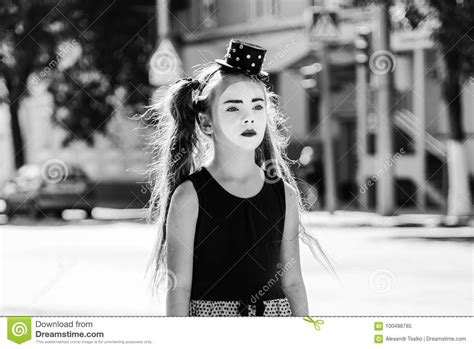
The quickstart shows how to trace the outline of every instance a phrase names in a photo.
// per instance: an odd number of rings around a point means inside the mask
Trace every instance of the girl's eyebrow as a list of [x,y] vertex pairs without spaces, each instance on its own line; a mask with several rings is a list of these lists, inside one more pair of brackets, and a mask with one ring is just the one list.
[[[223,104],[230,103],[243,103],[243,101],[241,100],[228,100],[223,103]],[[252,103],[259,101],[265,102],[264,101],[262,98],[253,98],[252,101]]]

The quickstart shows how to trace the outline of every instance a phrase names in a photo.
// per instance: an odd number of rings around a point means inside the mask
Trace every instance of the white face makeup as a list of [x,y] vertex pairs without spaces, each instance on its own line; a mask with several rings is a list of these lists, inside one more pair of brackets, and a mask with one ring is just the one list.
[[[236,147],[247,150],[254,150],[260,145],[264,137],[267,119],[267,112],[264,92],[262,87],[255,83],[248,81],[238,81],[227,87],[221,94],[212,108],[214,135],[216,142],[220,142],[229,143]],[[253,131],[246,134],[244,132],[249,130]]]

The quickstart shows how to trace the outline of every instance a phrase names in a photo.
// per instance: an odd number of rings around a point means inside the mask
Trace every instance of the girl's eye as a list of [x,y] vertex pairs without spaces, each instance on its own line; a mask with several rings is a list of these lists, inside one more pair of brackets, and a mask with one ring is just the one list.
[[[238,108],[234,107],[230,107],[225,110],[229,112],[235,111],[238,111]],[[261,105],[257,105],[253,108],[256,110],[261,110],[265,108]]]

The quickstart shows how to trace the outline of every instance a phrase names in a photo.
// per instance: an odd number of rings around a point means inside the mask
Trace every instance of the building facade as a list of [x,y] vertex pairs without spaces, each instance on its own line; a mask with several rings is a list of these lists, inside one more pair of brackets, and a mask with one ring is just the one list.
[[[292,159],[298,159],[299,151],[306,145],[311,145],[316,151],[316,156],[321,156],[321,124],[323,117],[319,113],[320,100],[318,90],[305,88],[302,83],[301,68],[318,61],[318,54],[314,49],[308,34],[308,9],[314,6],[323,5],[323,1],[291,0],[199,0],[195,1],[181,1],[172,15],[171,31],[176,40],[185,73],[190,75],[199,65],[223,57],[230,38],[236,38],[260,44],[268,50],[263,68],[269,71],[274,90],[280,95],[292,137],[289,154]],[[440,85],[437,78],[438,60],[434,44],[429,37],[429,31],[408,32],[398,29],[391,34],[391,50],[394,54],[396,65],[394,71],[395,102],[394,115],[395,128],[394,137],[394,154],[402,148],[404,153],[393,165],[396,182],[396,200],[398,205],[417,204],[439,207],[445,206],[446,186],[446,176],[443,158],[443,144],[448,137],[448,120],[446,106],[442,98]],[[373,150],[373,129],[375,114],[369,108],[367,118],[367,149],[362,156],[358,149],[356,101],[357,97],[354,40],[360,26],[369,24],[373,20],[370,10],[352,7],[350,1],[326,1],[326,7],[338,10],[338,43],[331,45],[329,53],[331,97],[330,104],[330,130],[334,144],[336,181],[340,210],[358,202],[358,208],[370,208],[373,204],[373,195],[369,191],[363,200],[359,200],[361,191],[357,182],[357,168],[368,181],[375,173]],[[472,116],[474,109],[474,84],[467,83],[463,88],[464,125],[466,136],[465,151],[468,155],[471,177],[474,172],[472,157],[474,153],[474,122]],[[414,197],[409,194],[428,181],[429,185]],[[377,89],[372,85],[369,90]]]

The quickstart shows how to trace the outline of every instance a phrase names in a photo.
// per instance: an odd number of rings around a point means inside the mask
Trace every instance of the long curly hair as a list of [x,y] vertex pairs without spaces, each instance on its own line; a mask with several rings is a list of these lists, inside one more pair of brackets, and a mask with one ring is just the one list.
[[[201,131],[198,116],[199,112],[210,113],[213,101],[215,100],[217,87],[236,78],[251,81],[264,87],[267,109],[267,123],[263,141],[255,150],[255,163],[267,171],[272,176],[278,176],[294,188],[297,195],[300,216],[299,237],[310,249],[313,255],[330,274],[336,275],[334,268],[315,237],[307,232],[301,221],[301,215],[307,208],[298,189],[296,180],[290,168],[295,162],[287,157],[286,150],[290,139],[290,135],[285,125],[286,119],[280,107],[280,98],[272,89],[257,78],[220,69],[216,63],[199,66],[194,73],[194,79],[182,79],[171,85],[162,88],[157,92],[159,101],[148,107],[142,116],[147,124],[153,127],[148,143],[151,163],[148,167],[149,185],[151,193],[148,209],[147,221],[157,227],[156,240],[147,270],[152,269],[151,286],[153,295],[169,276],[167,268],[166,223],[170,200],[174,191],[189,175],[198,170],[213,157],[213,147],[212,138]],[[205,88],[199,91],[201,103],[201,107],[196,109],[196,80]]]

